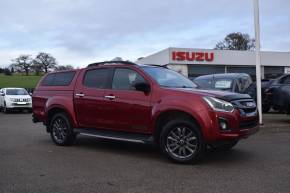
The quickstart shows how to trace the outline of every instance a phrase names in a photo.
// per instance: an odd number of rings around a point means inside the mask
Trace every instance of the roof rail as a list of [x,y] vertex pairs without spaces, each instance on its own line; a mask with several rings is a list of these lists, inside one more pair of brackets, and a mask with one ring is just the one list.
[[143,65],[153,66],[158,67],[165,68],[169,69],[168,68],[166,64],[165,65],[151,64],[145,64]]
[[133,65],[138,65],[132,62],[126,61],[105,61],[103,62],[99,62],[90,64],[86,67],[93,67],[101,65],[112,64],[118,64]]

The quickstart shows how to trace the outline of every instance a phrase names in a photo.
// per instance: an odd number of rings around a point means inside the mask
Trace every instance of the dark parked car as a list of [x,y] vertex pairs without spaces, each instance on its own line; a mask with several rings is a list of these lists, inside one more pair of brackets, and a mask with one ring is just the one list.
[[277,110],[281,112],[285,112],[288,114],[290,114],[290,74],[285,74],[278,78],[269,81],[266,90],[265,88],[265,93],[267,101],[268,101],[270,106],[275,110]]
[[183,163],[198,160],[202,155],[207,145],[217,149],[229,149],[236,145],[240,139],[248,137],[258,130],[258,115],[255,102],[249,95],[218,91],[202,90],[195,89],[196,85],[191,81],[177,72],[161,67],[134,64],[130,62],[117,61],[91,64],[87,68],[69,71],[50,73],[45,76],[39,83],[33,94],[33,122],[42,122],[46,125],[53,141],[58,145],[71,145],[78,134],[100,138],[140,143],[149,143],[158,145],[166,156],[177,162]]
[[[252,81],[250,75],[243,73],[227,73],[223,74],[215,74],[200,76],[194,79],[193,81],[197,84],[199,89],[221,90],[245,94],[249,94],[252,98],[256,100],[256,83]],[[271,107],[271,105],[266,96],[265,91],[269,86],[271,82],[271,80],[262,80],[262,106],[263,112],[268,112]]]
[[[270,97],[267,96],[267,91],[271,84],[272,84],[273,80],[270,80],[264,79],[261,81],[261,85],[262,103],[262,109],[263,113],[267,113],[271,108],[272,106]],[[257,100],[256,83],[257,82],[253,82],[246,91],[246,93],[250,95],[250,96],[256,100]]]
[[197,84],[199,88],[203,89],[216,90],[220,90],[232,92],[241,93],[246,93],[248,88],[249,88],[252,83],[252,79],[251,78],[248,74],[242,73],[228,73],[224,74],[215,74],[200,76],[194,79],[193,81]]

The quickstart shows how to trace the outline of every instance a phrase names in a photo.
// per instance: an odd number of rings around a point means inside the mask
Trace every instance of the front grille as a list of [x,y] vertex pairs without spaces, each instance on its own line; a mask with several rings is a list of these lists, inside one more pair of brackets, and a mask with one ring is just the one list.
[[234,106],[234,107],[240,111],[241,116],[251,116],[256,115],[257,111],[257,109],[255,101],[252,99],[243,99],[239,100],[231,101],[231,102]]
[[239,128],[241,129],[250,128],[256,127],[258,125],[258,121],[257,120],[254,120],[250,121],[244,121],[240,122]]
[[25,98],[21,99],[17,98],[18,99],[14,99],[14,102],[29,102],[30,99],[29,98]]
[[13,106],[29,106],[29,104],[24,104],[12,103]]

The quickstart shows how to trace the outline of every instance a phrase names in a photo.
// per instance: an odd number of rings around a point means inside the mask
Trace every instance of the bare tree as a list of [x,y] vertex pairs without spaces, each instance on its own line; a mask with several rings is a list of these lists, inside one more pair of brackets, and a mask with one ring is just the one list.
[[36,66],[37,65],[41,66],[42,70],[43,68],[46,74],[47,73],[49,68],[55,68],[55,67],[57,64],[56,59],[48,53],[40,52],[36,57],[33,62]]
[[218,42],[215,47],[215,49],[222,50],[253,50],[255,47],[255,39],[249,38],[251,37],[247,34],[243,34],[239,32],[235,33],[231,33],[226,36],[223,41]]
[[12,60],[13,64],[10,66],[15,67],[22,72],[25,72],[27,77],[29,74],[29,72],[31,68],[33,59],[32,59],[30,55],[20,55],[20,56]]

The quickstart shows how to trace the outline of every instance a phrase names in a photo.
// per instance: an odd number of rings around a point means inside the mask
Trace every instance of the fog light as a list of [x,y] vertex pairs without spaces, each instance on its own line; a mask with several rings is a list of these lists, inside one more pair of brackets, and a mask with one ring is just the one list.
[[219,118],[219,125],[221,130],[229,130],[227,120],[223,118]]
[[226,130],[227,128],[227,124],[224,122],[220,122],[220,126],[222,130]]

